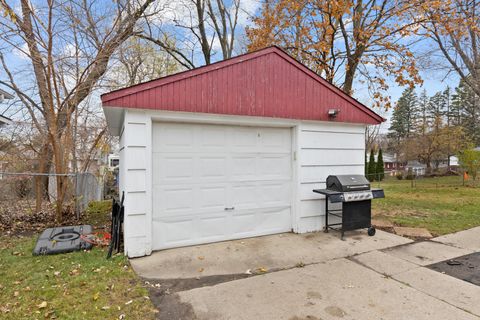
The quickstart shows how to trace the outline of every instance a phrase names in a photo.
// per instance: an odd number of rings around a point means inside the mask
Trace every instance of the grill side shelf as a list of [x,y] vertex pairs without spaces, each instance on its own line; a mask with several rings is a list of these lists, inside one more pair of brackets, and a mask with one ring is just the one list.
[[331,190],[327,189],[314,189],[313,191],[314,193],[318,193],[326,196],[331,203],[336,203],[343,202],[344,198],[343,193],[341,192]]

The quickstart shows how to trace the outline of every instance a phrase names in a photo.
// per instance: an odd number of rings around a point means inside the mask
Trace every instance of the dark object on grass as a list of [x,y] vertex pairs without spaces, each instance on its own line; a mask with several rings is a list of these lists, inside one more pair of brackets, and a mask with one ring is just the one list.
[[124,201],[125,195],[123,192],[120,204],[113,198],[112,211],[111,234],[111,240],[109,248],[107,255],[107,260],[111,257],[114,249],[116,250],[116,254],[120,252],[122,236],[122,227],[124,220]]
[[451,266],[459,265],[463,265],[462,264],[460,261],[454,260],[448,260],[446,263]]
[[91,234],[93,230],[91,225],[81,225],[77,226],[69,226],[50,228],[44,230],[38,239],[33,251],[33,255],[48,255],[64,253],[83,250],[90,250],[94,246],[90,243],[85,241],[83,236]]
[[480,286],[480,252],[474,253],[448,260],[442,261],[425,267],[448,275],[468,282],[478,286]]

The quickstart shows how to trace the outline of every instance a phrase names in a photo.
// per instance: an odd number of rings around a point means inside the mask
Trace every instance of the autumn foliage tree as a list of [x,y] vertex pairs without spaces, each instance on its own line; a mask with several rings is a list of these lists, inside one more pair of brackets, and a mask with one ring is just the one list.
[[387,0],[357,1],[352,0],[336,1],[312,0],[264,0],[261,14],[253,18],[254,25],[246,30],[250,42],[247,48],[251,51],[271,45],[278,45],[332,83],[338,84],[347,93],[352,94],[355,79],[366,82],[376,104],[389,107],[390,99],[384,94],[389,87],[386,80],[390,76],[400,85],[413,85],[421,82],[414,57],[409,45],[407,37],[416,33],[419,21],[411,15],[416,2]]

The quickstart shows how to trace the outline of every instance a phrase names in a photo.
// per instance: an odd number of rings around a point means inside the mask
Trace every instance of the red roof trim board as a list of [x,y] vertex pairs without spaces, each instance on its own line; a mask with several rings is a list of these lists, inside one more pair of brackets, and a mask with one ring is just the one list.
[[127,88],[121,89],[104,94],[101,97],[103,106],[113,107],[144,108],[141,106],[132,104],[132,103],[117,105],[117,102],[128,96],[138,94],[145,91],[155,89],[170,84],[205,74],[214,71],[229,67],[273,53],[282,58],[297,69],[301,71],[310,78],[314,80],[324,88],[360,110],[370,119],[369,123],[373,122],[378,124],[386,120],[364,105],[318,75],[310,69],[289,55],[278,47],[274,46],[253,52],[245,54],[229,59],[217,62],[209,65],[186,71],[143,83],[138,84]]

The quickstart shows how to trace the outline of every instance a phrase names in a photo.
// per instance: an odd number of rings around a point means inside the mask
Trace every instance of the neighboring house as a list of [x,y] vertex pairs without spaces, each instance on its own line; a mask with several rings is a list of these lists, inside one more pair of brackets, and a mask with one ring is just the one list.
[[109,154],[108,157],[108,162],[107,166],[108,170],[113,172],[115,169],[119,167],[120,160],[120,156],[117,154]]
[[[396,170],[397,171],[403,171],[405,168],[406,163],[405,162],[397,161],[395,153],[394,155],[387,153],[383,153],[382,158],[383,156],[384,167],[385,173],[389,173],[394,176]],[[375,159],[375,161],[378,161],[378,153],[374,155]]]
[[405,167],[406,172],[407,171],[411,171],[414,175],[420,176],[425,175],[427,166],[424,164],[423,164],[416,160],[410,160],[412,161],[408,161]]
[[103,107],[111,134],[120,136],[120,193],[125,192],[125,252],[130,257],[148,255],[155,250],[292,231],[298,233],[323,230],[324,222],[324,197],[311,191],[316,188],[324,188],[326,177],[332,174],[364,174],[365,134],[366,126],[382,123],[385,119],[322,78],[277,47],[265,49],[102,95]]
[[[1,89],[0,90],[0,103],[1,103],[5,100],[13,99],[14,97],[10,94]],[[10,124],[12,121],[11,119],[3,115],[0,115],[0,127]]]

